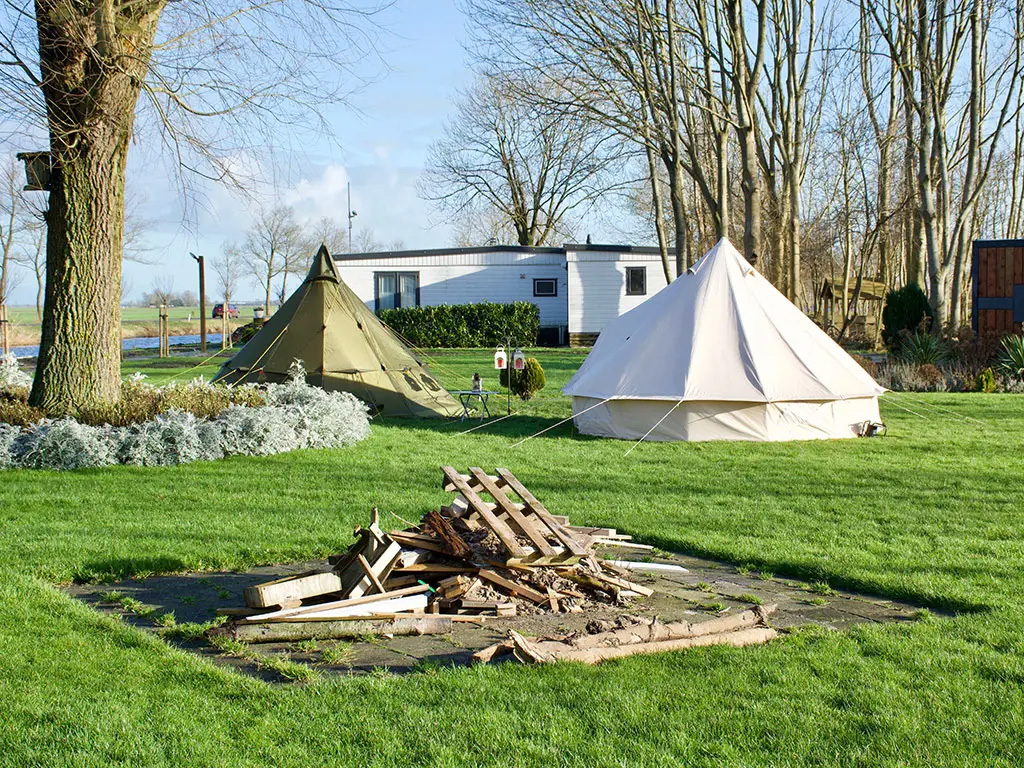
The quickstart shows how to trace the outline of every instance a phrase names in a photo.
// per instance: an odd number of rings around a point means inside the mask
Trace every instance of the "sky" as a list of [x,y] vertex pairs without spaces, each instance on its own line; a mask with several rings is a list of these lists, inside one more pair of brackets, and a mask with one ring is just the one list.
[[[313,221],[325,215],[345,222],[347,182],[351,182],[355,238],[362,228],[372,230],[376,240],[387,243],[401,240],[408,248],[442,247],[450,244],[451,230],[416,193],[415,184],[422,171],[429,144],[440,136],[458,88],[468,85],[472,77],[464,49],[465,21],[453,0],[399,0],[378,19],[386,29],[383,57],[390,71],[352,97],[352,108],[333,108],[329,118],[336,137],[307,142],[295,160],[293,179],[270,194],[274,199],[294,207],[298,218]],[[128,194],[137,200],[139,216],[147,225],[145,260],[156,264],[124,264],[129,300],[148,292],[157,278],[172,278],[175,291],[197,290],[196,266],[189,251],[215,257],[227,242],[243,239],[252,217],[254,203],[222,186],[207,185],[199,205],[189,214],[169,169],[133,150],[128,162]],[[31,304],[35,298],[34,278],[25,272],[22,284],[14,291],[12,304]],[[255,280],[238,292],[240,299],[258,296]],[[216,279],[208,273],[208,296],[214,298]]]

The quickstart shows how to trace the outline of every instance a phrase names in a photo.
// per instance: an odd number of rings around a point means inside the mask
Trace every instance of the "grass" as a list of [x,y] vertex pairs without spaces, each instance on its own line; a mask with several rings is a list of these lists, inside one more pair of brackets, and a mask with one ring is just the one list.
[[[1024,398],[1005,395],[892,395],[882,409],[890,434],[881,439],[785,444],[644,444],[625,457],[626,443],[575,436],[568,423],[513,449],[510,444],[568,416],[568,401],[557,393],[583,357],[573,352],[542,352],[549,387],[534,401],[513,404],[520,416],[462,435],[478,422],[446,423],[375,421],[371,439],[353,448],[164,468],[117,467],[71,474],[7,470],[0,480],[0,766],[217,766],[347,764],[366,766],[594,765],[709,766],[1016,766],[1024,762],[1024,486],[1021,480]],[[689,552],[817,583],[909,600],[956,616],[837,633],[805,629],[762,647],[636,657],[600,666],[430,668],[426,674],[334,678],[304,665],[287,671],[302,685],[268,684],[225,669],[69,598],[52,584],[77,578],[108,580],[141,574],[232,568],[321,557],[339,550],[376,505],[387,523],[417,517],[445,500],[438,481],[441,464],[510,467],[553,511],[589,525],[616,528],[660,549]],[[453,388],[467,385],[474,369],[493,379],[489,350],[435,353],[442,381]],[[135,368],[174,376],[166,361],[134,361]],[[256,653],[252,647],[224,648],[234,654]]]

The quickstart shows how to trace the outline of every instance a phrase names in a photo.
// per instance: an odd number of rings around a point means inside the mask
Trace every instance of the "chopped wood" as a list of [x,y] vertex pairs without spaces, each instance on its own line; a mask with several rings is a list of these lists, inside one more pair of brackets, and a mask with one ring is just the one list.
[[427,528],[432,531],[447,552],[456,558],[470,560],[473,556],[474,552],[455,530],[449,522],[437,511],[429,511],[424,516],[423,521]]
[[550,609],[555,613],[559,612],[559,606],[558,593],[550,587],[548,587],[547,592],[548,600]]
[[414,547],[437,553],[447,554],[447,550],[442,542],[434,537],[411,534],[407,532],[397,531],[391,531],[388,535],[396,542],[404,546]]
[[319,621],[315,622],[240,624],[212,631],[217,634],[224,634],[236,640],[252,643],[269,642],[290,642],[311,639],[328,639],[358,637],[366,635],[419,635],[447,633],[452,630],[453,618],[437,616],[403,616],[392,618],[367,618],[351,621]]
[[508,642],[499,642],[475,652],[472,656],[473,661],[479,663],[486,663],[491,661],[496,657],[513,651],[513,645]]

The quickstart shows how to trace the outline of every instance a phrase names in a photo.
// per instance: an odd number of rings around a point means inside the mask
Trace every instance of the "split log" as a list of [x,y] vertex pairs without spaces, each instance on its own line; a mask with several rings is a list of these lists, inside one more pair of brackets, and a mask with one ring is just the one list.
[[474,557],[474,552],[455,530],[449,522],[437,511],[428,511],[423,518],[424,524],[441,542],[448,554],[460,559],[470,560]]
[[451,631],[453,623],[451,617],[427,616],[405,616],[393,618],[382,618],[374,617],[356,620],[320,621],[307,622],[242,624],[216,629],[211,632],[226,635],[238,641],[253,643],[268,642],[290,642],[311,639],[327,639],[357,637],[365,635],[418,635],[447,633]]
[[765,643],[777,637],[776,631],[766,627],[756,627],[736,631],[644,643],[607,647],[577,649],[564,645],[559,649],[547,652],[517,633],[511,632],[515,655],[522,661],[537,663],[549,663],[557,661],[577,661],[589,664],[595,664],[608,660],[643,654],[650,654],[716,645],[728,645],[736,647]]

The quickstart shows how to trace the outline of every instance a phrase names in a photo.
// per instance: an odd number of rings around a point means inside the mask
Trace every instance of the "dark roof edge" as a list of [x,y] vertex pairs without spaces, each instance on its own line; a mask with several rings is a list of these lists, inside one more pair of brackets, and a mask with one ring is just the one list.
[[999,239],[991,240],[979,239],[973,241],[973,247],[978,248],[1019,247],[1024,247],[1024,239],[1012,239]]
[[408,258],[453,255],[464,255],[488,253],[555,254],[564,254],[568,251],[586,251],[628,253],[658,254],[660,250],[656,247],[623,245],[567,244],[561,247],[537,247],[514,245],[502,245],[431,249],[397,250],[357,253],[343,253],[331,254],[335,261],[345,261]]

